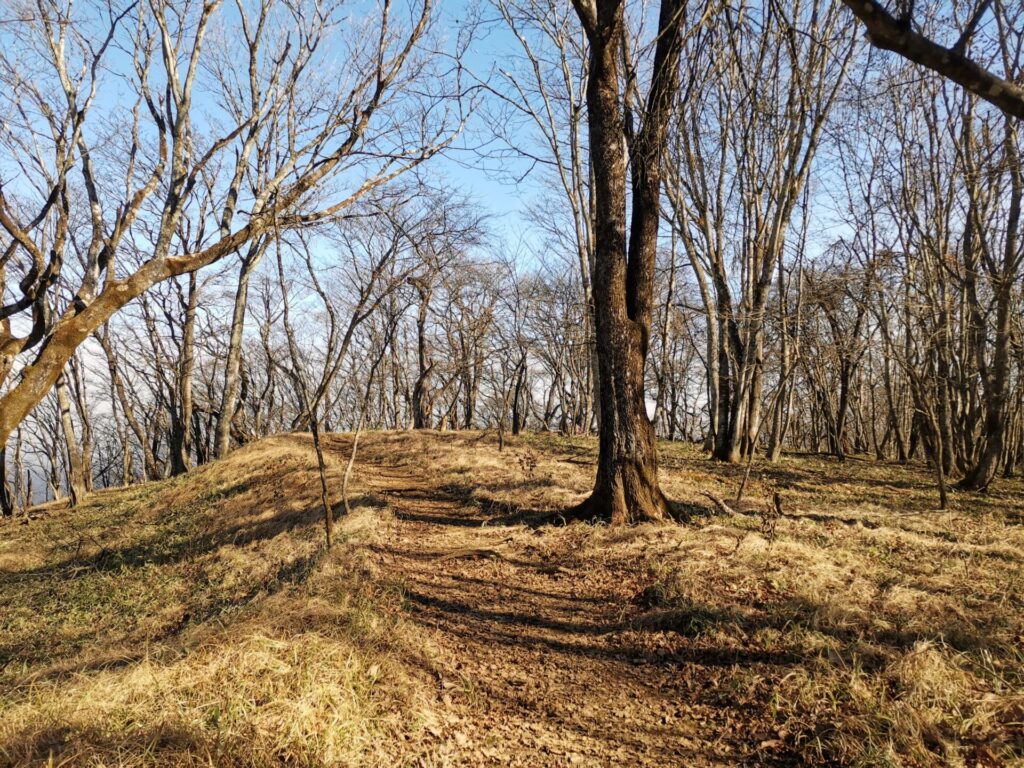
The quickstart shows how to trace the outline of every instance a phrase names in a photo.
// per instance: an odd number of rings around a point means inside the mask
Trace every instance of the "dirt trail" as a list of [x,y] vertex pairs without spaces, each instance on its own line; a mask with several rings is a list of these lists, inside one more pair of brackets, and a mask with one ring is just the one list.
[[633,589],[618,573],[591,563],[580,564],[557,544],[566,540],[523,525],[491,525],[479,508],[436,488],[409,468],[367,464],[363,472],[368,489],[386,498],[398,518],[395,534],[374,554],[387,575],[402,583],[412,619],[430,631],[441,651],[443,673],[438,678],[439,709],[445,721],[437,727],[441,765],[588,766],[691,766],[736,765],[742,761],[735,742],[721,737],[723,721],[729,718],[719,707],[699,704],[700,670],[655,648],[643,648],[623,617]]

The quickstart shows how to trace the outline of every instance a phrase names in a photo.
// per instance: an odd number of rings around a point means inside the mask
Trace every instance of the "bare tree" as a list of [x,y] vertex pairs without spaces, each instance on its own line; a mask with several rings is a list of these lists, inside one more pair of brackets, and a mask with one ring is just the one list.
[[[597,350],[600,386],[599,459],[594,491],[574,514],[622,523],[665,519],[671,511],[658,483],[655,432],[645,407],[645,367],[650,335],[662,181],[661,166],[669,119],[677,90],[682,31],[689,20],[684,2],[662,0],[653,46],[648,92],[641,102],[636,65],[625,46],[628,36],[622,0],[573,0],[590,45],[587,99],[591,171],[593,176],[595,245],[594,290]],[[631,214],[627,225],[627,178],[631,195]]]
[[[994,105],[1008,116],[1024,120],[1024,88],[1017,84],[1020,74],[1019,48],[1020,24],[1024,12],[1018,4],[983,0],[964,4],[954,3],[954,14],[963,18],[957,36],[947,48],[916,29],[918,20],[913,1],[896,4],[902,9],[895,15],[889,12],[883,3],[873,0],[841,0],[866,27],[868,40],[878,48],[895,52],[911,61],[934,71]],[[1004,74],[1000,75],[988,68],[987,62],[972,59],[967,52],[989,13],[994,15],[1001,52],[1003,56]],[[1014,29],[1018,32],[1016,46],[1010,41]],[[1011,58],[1015,47],[1017,52],[1016,62]]]
[[[593,214],[594,209],[588,153],[585,103],[588,74],[587,37],[567,4],[553,0],[493,0],[504,25],[515,39],[514,54],[506,58],[486,85],[493,98],[493,114],[488,123],[500,146],[487,156],[515,160],[511,172],[517,184],[528,176],[540,177],[541,197],[533,203],[528,217],[545,238],[544,249],[571,254],[579,280],[580,301],[586,309],[585,328],[591,347],[594,330],[593,278],[595,251]],[[585,371],[587,397],[593,392],[593,402],[582,402],[587,424],[599,410],[600,389],[596,377],[596,356],[592,354]]]
[[[714,457],[736,463],[755,449],[754,436],[760,432],[765,362],[765,328],[774,275],[784,276],[793,230],[793,218],[801,202],[830,112],[839,96],[853,52],[852,43],[843,40],[842,14],[835,7],[821,8],[818,0],[800,0],[789,5],[766,3],[723,12],[724,22],[688,39],[686,86],[678,98],[666,187],[672,222],[693,270],[705,309],[708,325],[709,394]],[[715,59],[711,67],[701,64],[708,55]]]
[[[160,281],[213,264],[272,230],[306,226],[331,217],[443,148],[461,125],[458,70],[423,48],[433,18],[431,1],[413,2],[403,10],[388,2],[362,24],[339,24],[341,4],[240,3],[229,14],[218,2],[95,4],[89,7],[41,0],[9,31],[0,58],[4,112],[25,119],[4,124],[0,140],[18,164],[21,180],[4,184],[0,200],[0,226],[8,239],[0,245],[0,275],[4,297],[11,290],[16,297],[0,309],[0,382],[9,385],[0,399],[0,446],[54,384],[76,349],[119,309]],[[114,51],[129,65],[122,81],[132,98],[99,99]],[[347,49],[347,69],[336,71],[324,57],[322,44],[329,40]],[[256,145],[272,147],[273,164],[252,170],[251,159]],[[61,306],[53,306],[54,285],[74,279],[73,297]],[[84,259],[76,276],[67,268],[66,254],[71,238]],[[122,256],[128,244],[146,254],[139,266],[130,266]],[[28,332],[14,332],[11,318],[29,315]],[[179,225],[191,217],[194,231],[184,240]],[[211,200],[204,213],[199,210],[203,190]]]

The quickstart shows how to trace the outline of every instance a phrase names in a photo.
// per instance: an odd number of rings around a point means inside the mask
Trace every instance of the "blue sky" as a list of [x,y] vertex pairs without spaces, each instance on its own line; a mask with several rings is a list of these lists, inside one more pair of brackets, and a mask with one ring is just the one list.
[[[525,216],[525,206],[537,192],[534,178],[530,177],[518,184],[508,181],[508,173],[499,173],[491,161],[486,165],[474,148],[487,138],[486,114],[480,109],[448,153],[431,161],[427,174],[443,177],[456,189],[469,195],[490,217],[491,228],[496,238],[514,247],[523,239],[530,240],[530,225]],[[464,61],[465,68],[479,78],[486,78],[498,62],[515,51],[517,42],[503,24],[487,24],[470,49]],[[441,19],[454,39],[460,24],[473,7],[478,7],[486,20],[496,16],[486,0],[440,0]]]

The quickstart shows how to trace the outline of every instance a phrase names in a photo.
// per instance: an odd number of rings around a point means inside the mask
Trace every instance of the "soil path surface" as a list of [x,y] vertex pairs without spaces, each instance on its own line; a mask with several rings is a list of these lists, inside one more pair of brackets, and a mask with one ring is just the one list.
[[397,518],[396,533],[373,554],[382,570],[403,585],[411,618],[430,633],[442,654],[437,684],[443,721],[437,729],[442,765],[585,766],[733,766],[746,763],[741,746],[750,740],[736,733],[735,712],[705,700],[707,660],[694,664],[651,642],[624,617],[637,587],[634,581],[592,559],[581,563],[570,550],[572,537],[562,529],[497,524],[483,510],[407,468],[367,464],[363,478],[373,492],[387,499]]

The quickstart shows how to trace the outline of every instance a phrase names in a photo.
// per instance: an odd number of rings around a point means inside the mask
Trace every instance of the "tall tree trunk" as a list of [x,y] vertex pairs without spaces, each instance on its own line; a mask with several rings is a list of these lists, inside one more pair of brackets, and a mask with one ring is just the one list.
[[71,376],[70,380],[71,384],[70,392],[81,426],[81,450],[83,479],[86,491],[90,493],[93,489],[93,468],[92,463],[93,451],[93,432],[90,411],[88,405],[86,386],[77,357],[72,357],[68,366]]
[[512,421],[511,430],[513,435],[519,435],[524,425],[525,419],[525,415],[523,407],[523,398],[526,380],[526,374],[527,368],[525,354],[517,367],[512,403]]
[[993,276],[996,290],[996,321],[992,363],[982,377],[985,412],[982,434],[984,443],[980,455],[958,484],[961,489],[985,490],[998,470],[1006,442],[1006,428],[1009,415],[1011,345],[1013,333],[1012,322],[1013,289],[1022,258],[1019,252],[1019,229],[1024,199],[1024,178],[1013,127],[1008,124],[1006,128],[1006,154],[1018,161],[1009,168],[1011,188],[1002,266]]
[[763,390],[763,333],[758,331],[752,341],[754,357],[750,380],[750,388],[747,400],[746,415],[743,434],[742,445],[743,457],[748,458],[753,455],[756,450],[756,444],[761,428],[761,405]]
[[241,264],[234,302],[227,357],[225,367],[224,382],[216,430],[214,449],[214,457],[220,458],[226,455],[230,447],[231,425],[234,419],[238,400],[239,380],[239,373],[241,365],[241,353],[250,277],[264,254],[267,246],[267,241],[261,240],[251,246]]
[[417,377],[413,386],[411,407],[413,412],[413,429],[426,429],[430,427],[431,406],[429,392],[429,385],[430,375],[434,366],[433,361],[429,358],[426,328],[429,305],[432,292],[430,286],[421,281],[415,281],[413,286],[417,289],[419,296],[419,301],[417,313]]
[[[667,283],[665,300],[662,305],[662,313],[659,344],[660,355],[657,370],[654,422],[656,426],[664,417],[667,382],[671,378],[668,374],[670,356],[669,351],[669,326],[671,318],[671,310],[675,296],[676,266],[675,236],[672,237],[672,246],[669,256],[669,271]],[[670,433],[672,429],[666,429],[665,434]]]
[[5,517],[9,517],[13,516],[14,510],[14,501],[8,477],[7,460],[7,446],[0,449],[0,516]]
[[712,455],[715,459],[731,463],[737,463],[742,459],[741,430],[746,418],[745,410],[748,400],[744,397],[741,376],[741,362],[747,355],[726,299],[720,294],[718,303],[719,315],[724,321],[719,328],[718,341],[718,426]]
[[189,273],[189,285],[185,319],[181,345],[181,356],[178,373],[178,391],[179,405],[178,412],[173,415],[170,456],[171,472],[173,476],[183,474],[189,470],[191,461],[193,430],[192,426],[193,404],[192,390],[194,363],[194,330],[198,293],[196,273]]
[[781,254],[778,260],[777,280],[779,299],[780,349],[780,369],[778,391],[771,412],[771,428],[766,458],[771,463],[777,462],[780,458],[785,429],[783,417],[788,405],[787,391],[792,389],[788,381],[791,363],[789,321],[787,316],[788,306],[786,299],[786,286],[783,278],[784,270]]
[[[627,118],[623,112],[619,66],[623,59],[624,25],[622,0],[573,0],[590,43],[590,75],[587,86],[588,121],[595,204],[595,255],[594,292],[600,404],[598,469],[593,492],[575,511],[581,516],[608,519],[614,524],[664,519],[669,513],[669,504],[658,483],[656,442],[653,425],[646,411],[644,375],[652,313],[657,234],[660,215],[661,162],[671,102],[677,87],[682,9],[678,0],[662,0],[650,85],[640,128],[634,136],[632,108],[627,86]],[[624,138],[628,139],[631,164],[632,198],[631,231],[627,242],[626,203],[627,161]]]

